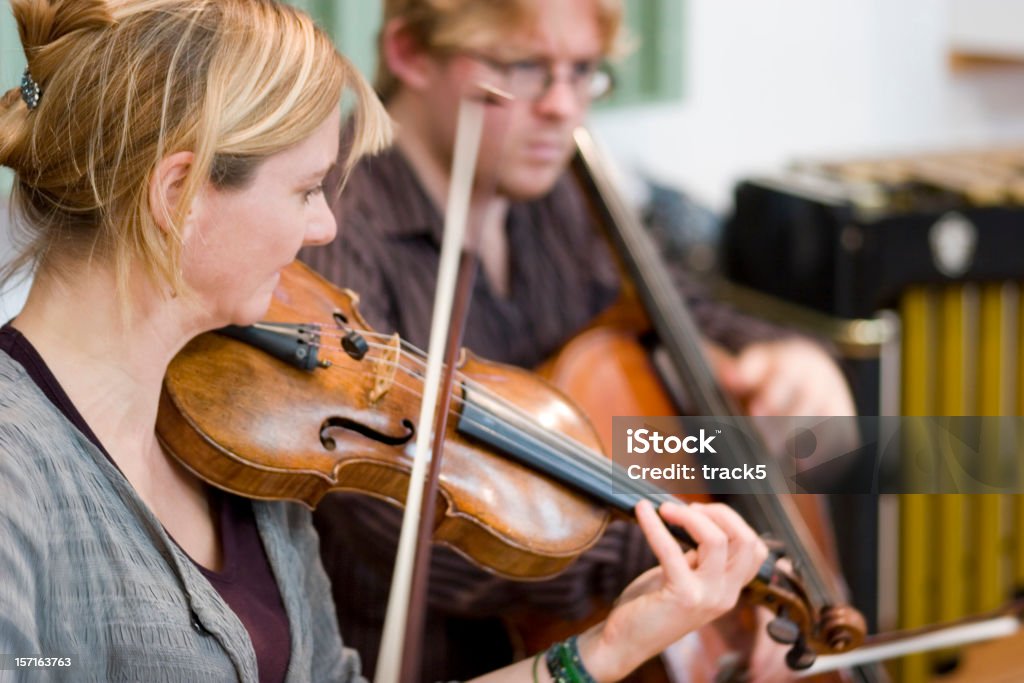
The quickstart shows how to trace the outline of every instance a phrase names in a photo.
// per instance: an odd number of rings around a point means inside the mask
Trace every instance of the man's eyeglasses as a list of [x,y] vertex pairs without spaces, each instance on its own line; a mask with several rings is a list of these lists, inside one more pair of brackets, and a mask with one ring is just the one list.
[[[516,99],[530,102],[534,102],[542,98],[559,77],[556,73],[556,63],[543,59],[529,59],[505,61],[476,52],[463,52],[468,56],[484,64],[501,76],[500,86]],[[613,88],[613,77],[609,68],[603,61],[589,60],[582,60],[568,64],[568,81],[579,102],[589,102],[605,97]]]

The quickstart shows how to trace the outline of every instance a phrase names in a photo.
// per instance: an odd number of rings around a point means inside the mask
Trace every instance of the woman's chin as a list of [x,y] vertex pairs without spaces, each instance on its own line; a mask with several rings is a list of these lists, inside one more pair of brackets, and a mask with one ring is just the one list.
[[238,310],[232,317],[231,324],[242,326],[251,325],[264,320],[266,314],[269,309],[273,294],[272,291],[264,295],[254,297],[252,301]]
[[225,324],[242,326],[254,324],[264,320],[269,309],[280,278],[280,273],[276,272],[264,282],[264,283],[245,300],[239,302],[231,308],[221,308],[221,319],[226,319]]

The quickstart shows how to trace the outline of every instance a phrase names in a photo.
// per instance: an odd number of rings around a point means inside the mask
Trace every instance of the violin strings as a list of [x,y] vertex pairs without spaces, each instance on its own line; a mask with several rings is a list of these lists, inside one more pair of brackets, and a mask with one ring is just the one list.
[[[808,585],[819,604],[836,603],[841,597],[837,591],[827,586],[824,579],[813,570],[820,564],[812,560],[806,548],[811,539],[804,540],[794,527],[777,497],[763,494],[745,494],[746,502],[753,502],[762,517],[767,520],[768,527],[781,535],[792,559],[807,575]],[[559,432],[552,432],[537,423],[534,417],[475,382],[463,377],[463,381],[517,414],[520,419],[531,424],[533,436],[542,436],[544,441],[558,440],[562,442],[563,449],[568,447],[570,456],[577,455],[577,464],[585,470],[606,467],[609,459],[600,454],[589,451],[596,459],[579,461],[577,449],[579,443]],[[611,478],[613,486],[624,488],[624,493],[637,495],[646,498],[657,506],[659,499],[669,495],[659,488],[647,482],[629,479],[624,473],[613,474]],[[413,344],[403,343],[404,348],[411,349],[411,360],[416,363],[423,363],[418,356],[423,354]],[[747,453],[749,459],[754,457],[752,453]]]
[[[522,421],[531,423],[531,427],[535,431],[534,436],[543,433],[546,440],[559,440],[566,450],[570,450],[582,448],[580,454],[595,462],[602,463],[607,463],[608,459],[601,454],[583,446],[576,440],[558,431],[554,431],[546,428],[538,422],[535,417],[478,382],[465,376],[461,371],[456,371],[457,377],[464,386],[502,406],[503,409],[513,413]],[[407,374],[417,379],[421,379],[422,375],[414,372],[409,368],[394,361],[387,361],[388,364],[397,367]],[[410,344],[406,346],[413,351],[408,356],[413,363],[422,366],[423,360],[417,356],[415,347]],[[386,345],[370,342],[371,348],[391,348]],[[454,397],[460,402],[462,397]]]
[[[537,423],[534,417],[508,402],[485,387],[457,372],[458,379],[466,386],[490,398],[511,412],[517,413],[522,422],[533,427],[527,432],[539,440],[549,442],[549,448],[569,457],[570,463],[585,473],[593,474],[595,469],[608,467],[609,459],[588,449],[583,450],[582,456],[577,442],[558,432],[553,433]],[[772,530],[781,530],[795,561],[804,567],[816,566],[803,551],[803,544],[775,499],[769,500],[759,494],[749,494]],[[629,479],[624,473],[619,474],[614,467],[610,476],[613,488],[617,485],[624,489],[623,493],[645,498],[656,504],[668,494],[654,486],[638,480]],[[399,339],[399,347],[413,363],[422,366],[424,353],[421,349],[403,339]],[[359,330],[365,337],[382,339],[389,343],[368,342],[371,348],[394,349],[391,343],[395,336],[366,330]],[[829,593],[822,583],[809,576],[812,590],[816,590],[820,599]],[[318,328],[321,337],[340,339],[343,335],[339,333],[327,332],[322,324],[307,325]],[[406,366],[392,361],[387,361],[415,379],[422,379],[422,374],[418,374]],[[415,397],[421,392],[406,387]],[[490,429],[473,421],[477,426],[493,433]],[[332,351],[329,345],[313,344]],[[552,446],[551,441],[562,442]],[[456,397],[457,404],[463,399]],[[295,328],[284,328],[290,332]]]
[[[630,479],[620,468],[612,467],[612,473],[608,475],[609,459],[563,434],[549,429],[538,423],[535,417],[512,404],[486,387],[456,371],[456,378],[465,386],[500,405],[518,418],[522,425],[529,425],[529,435],[547,444],[555,452],[567,456],[571,463],[587,474],[609,476],[612,486],[621,486],[626,494],[630,494],[649,500],[656,505],[670,494],[646,481]],[[765,495],[747,494],[754,497],[754,502],[770,527],[786,537],[788,550],[795,561],[806,569],[816,566],[803,551],[803,543],[775,499],[769,501]],[[271,328],[280,333],[299,336],[299,327],[313,327],[321,338],[342,340],[344,332],[333,332],[338,327],[332,324],[312,323],[300,326],[293,324],[261,323],[265,329]],[[367,342],[370,348],[394,351],[393,335],[361,329],[359,333],[365,338],[384,340]],[[412,363],[422,367],[425,351],[399,337],[399,348]],[[424,376],[398,361],[386,360],[386,364],[394,367],[415,380],[421,380]],[[830,592],[812,575],[811,588],[819,593],[819,599]],[[333,352],[345,353],[329,344],[313,343],[309,345]],[[422,392],[413,387],[402,385],[403,389],[421,397]],[[463,397],[455,396],[456,405],[462,405]],[[493,433],[492,429],[473,421],[479,427]],[[449,413],[455,414],[454,408]]]
[[[622,493],[630,494],[637,498],[646,498],[656,504],[659,496],[670,496],[659,490],[648,491],[625,476],[621,469],[614,469],[610,460],[561,433],[544,428],[533,417],[494,393],[458,372],[462,384],[479,394],[488,396],[524,424],[517,427],[519,431],[543,442],[556,440],[560,442],[553,445],[548,442],[547,449],[562,456],[562,463],[576,466],[576,473],[568,475],[570,484],[588,478],[593,483],[598,476],[603,481],[605,470],[611,468],[609,479],[628,490]],[[417,398],[422,398],[422,389],[403,384],[398,378],[405,375],[421,382],[423,375],[396,360],[374,359],[402,371],[391,384]],[[449,415],[472,425],[480,432],[498,436],[494,429],[470,416],[458,412],[453,408],[449,408]],[[405,343],[407,357],[412,363],[422,366],[423,362],[413,345]],[[354,371],[345,364],[332,363],[330,368],[361,374],[370,374],[363,371],[364,365],[360,365],[360,370]],[[332,346],[313,342],[308,345],[326,350],[331,354],[342,354]],[[376,342],[367,342],[370,349],[393,350],[393,346]],[[453,399],[456,406],[461,406],[469,402],[457,394]],[[377,336],[391,341],[391,336],[371,332],[368,336]],[[299,334],[293,328],[286,333]],[[509,421],[506,417],[504,424],[509,427]],[[615,503],[606,496],[606,502]],[[492,417],[501,417],[492,413]]]
[[[606,457],[559,432],[548,429],[539,424],[534,417],[481,385],[463,376],[463,383],[482,395],[487,395],[521,422],[517,428],[540,441],[547,442],[548,448],[574,462],[579,471],[591,476],[608,476],[613,486],[617,485],[626,489],[623,493],[646,498],[657,504],[659,498],[670,495],[654,487],[645,487],[635,480],[630,479]],[[394,367],[415,380],[421,380],[422,376],[403,364],[390,360],[383,360],[385,364]],[[459,414],[454,408],[449,408],[450,415],[467,421],[492,434],[493,430],[476,420]],[[421,397],[422,392],[416,387],[409,386],[397,380],[394,385],[416,397]],[[369,348],[390,349],[390,346],[369,341]],[[461,406],[466,402],[462,396],[453,396],[454,405]],[[332,368],[351,370],[347,365],[333,364]],[[422,364],[421,358],[409,357],[414,364]],[[337,353],[337,349],[322,347],[332,353]],[[505,417],[504,421],[507,425],[510,421]]]
[[[563,462],[575,466],[579,476],[589,476],[592,481],[595,476],[607,477],[613,486],[621,486],[626,489],[623,493],[646,498],[656,503],[657,498],[635,482],[625,477],[621,470],[612,469],[612,462],[606,458],[581,444],[556,432],[543,431],[536,433],[521,429],[519,430],[541,441],[545,441],[548,435],[565,439],[564,443],[553,446],[547,443],[548,449],[560,455]],[[460,396],[453,396],[454,407],[448,409],[450,416],[474,425],[481,431],[497,437],[497,432],[489,426],[469,416],[457,412],[456,408],[465,404],[466,400]],[[417,398],[421,396],[420,388],[407,385],[397,379],[391,387],[402,390]],[[341,365],[333,365],[331,369],[367,374]],[[527,419],[536,427],[532,417],[527,414]],[[652,493],[667,495],[657,490]],[[503,423],[508,425],[509,421],[504,418]]]
[[[613,487],[622,487],[623,492],[647,499],[656,505],[663,499],[672,496],[657,487],[641,480],[631,479],[612,463],[612,474],[606,475],[611,460],[559,432],[553,432],[539,424],[534,417],[477,382],[466,377],[461,371],[456,371],[457,377],[465,386],[490,399],[518,417],[522,424],[529,425],[528,435],[547,443],[552,450],[570,458],[573,464],[583,472],[591,475],[598,474],[609,477]],[[366,338],[381,339],[388,343],[368,342],[369,347],[393,351],[393,335],[366,330],[358,330]],[[424,352],[406,340],[400,339],[400,347],[411,362],[422,367]],[[390,360],[385,362],[417,380],[421,380],[423,376],[405,365]],[[342,338],[341,333],[325,332],[323,324],[313,323],[305,327],[316,327],[321,337]],[[288,334],[300,334],[293,324],[281,327],[282,332]],[[411,387],[402,387],[417,397],[422,393]],[[337,351],[331,345],[310,344],[331,351]],[[491,429],[472,420],[475,425],[492,433]],[[462,397],[454,397],[457,405],[461,405]],[[760,496],[756,496],[758,502],[764,504]],[[766,516],[771,513],[765,510]]]

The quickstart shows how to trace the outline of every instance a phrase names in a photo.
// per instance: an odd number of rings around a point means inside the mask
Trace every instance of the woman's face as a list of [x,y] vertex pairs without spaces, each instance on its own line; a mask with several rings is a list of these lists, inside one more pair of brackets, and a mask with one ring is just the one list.
[[186,232],[183,259],[183,270],[186,281],[199,295],[210,326],[254,323],[265,314],[282,269],[292,262],[301,246],[326,244],[334,238],[336,231],[335,219],[322,190],[323,179],[337,159],[340,130],[340,111],[339,107],[306,139],[268,158],[258,166],[249,184],[243,189],[218,189],[208,182],[194,202],[190,218],[193,224]]

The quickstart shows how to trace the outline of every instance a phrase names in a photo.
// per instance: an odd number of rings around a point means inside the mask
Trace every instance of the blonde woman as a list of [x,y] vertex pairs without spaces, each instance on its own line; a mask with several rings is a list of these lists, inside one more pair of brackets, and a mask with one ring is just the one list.
[[[154,432],[161,381],[168,362],[193,335],[230,323],[251,324],[265,313],[280,272],[302,246],[327,243],[336,227],[322,192],[322,180],[337,159],[342,91],[349,87],[357,97],[351,158],[380,147],[388,136],[386,119],[369,89],[305,14],[270,0],[12,0],[28,63],[22,82],[0,99],[0,162],[17,173],[12,203],[26,241],[5,272],[28,266],[35,275],[25,308],[0,331],[0,648],[7,669],[45,664],[47,678],[80,681],[361,681],[357,656],[342,647],[308,512],[292,504],[248,501],[217,492],[196,479],[163,452]],[[750,529],[727,509],[668,507],[662,515],[688,529],[701,546],[692,556],[683,555],[649,506],[639,510],[641,522],[663,566],[639,580],[609,620],[571,643],[596,680],[615,680],[669,642],[727,610],[767,554]],[[493,674],[493,680],[549,679],[536,659]]]

